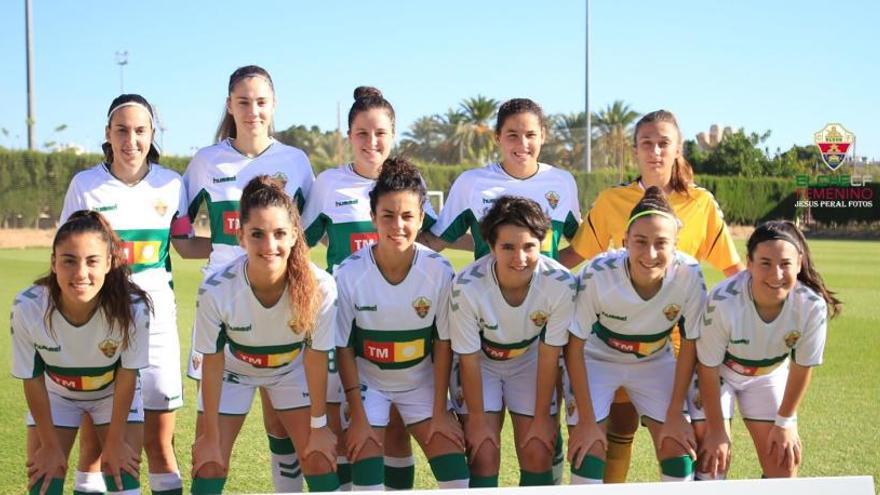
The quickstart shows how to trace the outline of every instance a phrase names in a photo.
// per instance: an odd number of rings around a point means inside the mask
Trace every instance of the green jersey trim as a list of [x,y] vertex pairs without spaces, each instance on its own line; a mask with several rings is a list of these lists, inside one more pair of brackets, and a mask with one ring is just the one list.
[[358,327],[353,320],[348,346],[354,349],[356,356],[365,359],[384,370],[396,370],[409,368],[418,364],[431,354],[431,346],[436,335],[436,327],[433,323],[431,326],[412,330],[371,330]]

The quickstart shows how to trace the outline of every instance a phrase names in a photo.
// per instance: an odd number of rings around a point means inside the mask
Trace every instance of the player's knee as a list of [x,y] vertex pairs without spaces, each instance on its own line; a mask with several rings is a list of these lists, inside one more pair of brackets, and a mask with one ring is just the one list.
[[300,458],[300,462],[304,475],[322,475],[331,472],[332,467],[330,461],[324,456],[317,453],[313,453],[304,459]]
[[217,464],[212,462],[205,465],[200,468],[195,474],[194,478],[198,478],[211,479],[221,478],[226,476],[226,471],[221,466]]
[[674,458],[688,455],[688,451],[678,442],[670,438],[666,438],[659,447],[658,456],[661,459]]
[[550,469],[552,465],[552,452],[544,448],[533,447],[531,448],[523,449],[520,453],[520,458],[519,460],[521,468],[528,471],[537,472],[542,472]]
[[263,415],[264,424],[267,434],[271,435],[277,438],[286,438],[288,435],[276,413],[271,413]]
[[469,458],[469,467],[472,475],[485,476],[497,475],[499,470],[500,462],[500,453],[497,449],[484,446],[478,450],[478,454]]

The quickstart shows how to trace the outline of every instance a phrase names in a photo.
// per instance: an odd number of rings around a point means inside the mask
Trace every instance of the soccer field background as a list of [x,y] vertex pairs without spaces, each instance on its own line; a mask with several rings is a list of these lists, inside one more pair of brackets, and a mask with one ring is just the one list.
[[[806,448],[801,476],[871,475],[877,480],[880,475],[880,310],[880,249],[880,241],[813,240],[810,244],[818,268],[827,283],[844,302],[844,314],[830,322],[824,364],[815,370],[807,396],[799,411],[799,432]],[[25,483],[25,425],[26,405],[20,381],[10,376],[11,356],[10,338],[4,338],[0,344],[0,448],[0,493],[23,493]],[[271,491],[268,448],[257,400],[236,443],[226,490],[231,493]],[[0,314],[8,315],[14,295],[48,270],[49,249],[0,249],[0,270],[4,282],[0,291]],[[174,257],[174,278],[177,297],[182,366],[186,369],[196,290],[201,280],[200,261],[186,261]],[[194,381],[184,378],[186,405],[178,411],[176,452],[186,488],[190,478],[190,448],[193,442],[195,412]],[[742,423],[737,420],[733,426],[734,459],[730,479],[759,478],[761,474],[751,441]],[[630,477],[631,481],[655,481],[660,478],[649,437],[643,427],[637,437]],[[501,486],[513,486],[519,479],[508,420],[504,436]],[[417,459],[416,488],[436,488],[425,458],[414,445]],[[445,251],[457,270],[472,260],[471,254],[459,251]],[[722,279],[721,273],[704,264],[707,281],[711,288]],[[320,248],[312,251],[312,259],[324,267],[324,250]],[[67,484],[69,490],[76,454],[74,446]],[[142,483],[146,486],[146,462],[142,466]],[[742,241],[737,244],[742,255],[744,250]]]

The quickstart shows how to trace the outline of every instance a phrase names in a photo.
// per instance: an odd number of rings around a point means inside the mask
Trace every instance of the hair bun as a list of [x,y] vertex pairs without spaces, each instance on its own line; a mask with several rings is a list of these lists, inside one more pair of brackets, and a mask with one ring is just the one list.
[[364,98],[383,98],[382,92],[378,89],[374,87],[370,86],[358,86],[354,91],[354,99],[357,100]]
[[643,197],[652,200],[662,199],[666,201],[666,197],[662,190],[657,186],[651,186],[646,189]]

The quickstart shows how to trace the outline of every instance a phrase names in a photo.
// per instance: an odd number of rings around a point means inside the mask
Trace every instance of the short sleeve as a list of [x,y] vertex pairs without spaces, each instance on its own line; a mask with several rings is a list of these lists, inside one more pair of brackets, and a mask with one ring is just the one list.
[[[310,347],[315,350],[320,351],[328,351],[335,348],[335,340],[337,313],[337,287],[333,278],[325,273],[315,273],[318,278],[320,290],[322,294],[322,300],[317,317],[315,328],[312,330]],[[313,271],[319,271],[317,268]]]
[[700,363],[709,367],[715,367],[720,365],[724,359],[730,335],[730,330],[727,325],[722,310],[718,310],[718,302],[708,298],[695,332],[699,337],[696,341],[697,356]]
[[312,167],[307,155],[301,150],[297,150],[302,158],[301,165],[302,169],[301,178],[299,186],[299,190],[294,193],[294,197],[298,210],[302,213],[309,197],[311,194],[315,178]]
[[697,259],[705,260],[721,272],[741,261],[729,229],[724,220],[722,211],[713,196],[709,193],[709,197],[706,203],[706,234],[697,254]]
[[583,258],[588,260],[605,251],[608,249],[611,235],[606,226],[605,218],[601,213],[602,199],[601,195],[595,203],[580,226],[571,242],[572,248]]
[[171,236],[174,238],[188,238],[194,235],[192,224],[192,219],[189,217],[186,188],[183,183],[182,178],[178,177],[177,182],[179,183],[178,196],[177,212],[171,224]]
[[[468,204],[470,192],[470,187],[467,183],[467,174],[465,173],[457,178],[451,187],[443,207],[438,216],[436,221],[431,227],[431,232],[436,236],[450,243],[455,241],[467,232],[470,225],[468,215],[470,211]],[[474,217],[472,211],[470,216]]]
[[[337,299],[337,311],[335,327],[335,345],[338,347],[349,347],[352,329],[355,318],[353,307],[347,286],[348,284],[340,278],[337,288],[338,292]],[[337,277],[345,272],[337,271]]]
[[[206,290],[206,286],[205,285],[199,290],[194,329],[193,346],[196,351],[205,354],[212,354],[223,351],[226,341],[225,323],[219,309],[218,302],[212,293]],[[205,281],[211,281],[212,277]]]
[[690,340],[694,340],[700,337],[698,323],[707,300],[706,288],[701,269],[698,265],[686,265],[685,268],[689,270],[690,280],[688,293],[678,325],[686,339]]
[[78,186],[79,182],[75,175],[66,192],[60,218],[60,224],[65,223],[74,212],[88,208],[81,193]]
[[40,376],[43,372],[43,361],[36,350],[26,316],[25,303],[20,300],[20,295],[14,300],[11,316],[12,360],[12,375],[21,379],[28,379]]
[[567,172],[566,177],[569,184],[569,193],[566,200],[568,212],[565,219],[563,230],[563,235],[570,240],[576,235],[581,219],[581,215],[578,192],[577,185],[573,177]]
[[564,286],[559,292],[547,321],[546,328],[542,341],[549,345],[559,347],[566,345],[568,342],[568,338],[575,309],[575,301],[577,285],[575,278],[566,272],[568,276],[568,285]]
[[133,323],[128,346],[121,354],[121,367],[128,369],[142,369],[149,366],[149,339],[151,316],[151,312],[148,306],[142,302],[138,302],[133,304]]
[[808,367],[820,365],[823,361],[823,355],[827,329],[827,306],[825,302],[814,295],[810,297],[818,299],[807,314],[805,318],[805,322],[803,334],[793,348],[792,357],[795,363],[802,366]]
[[578,278],[578,290],[575,303],[574,314],[577,324],[572,327],[572,333],[580,339],[586,340],[593,325],[597,322],[598,306],[598,297],[597,290],[594,278],[595,272],[591,269],[591,265],[587,264],[582,270]]
[[203,180],[201,176],[204,168],[200,154],[197,152],[188,165],[183,175],[183,180],[186,197],[186,206],[185,210],[191,221],[195,220],[202,202],[205,197]]
[[450,341],[450,323],[449,319],[450,307],[450,297],[454,273],[449,273],[442,281],[439,293],[439,299],[435,316],[435,324],[437,331],[437,337],[441,340]]
[[451,289],[448,322],[449,320],[449,334],[453,351],[460,354],[470,354],[480,350],[479,317],[475,307],[468,294],[457,284],[453,284]]
[[302,215],[302,224],[304,227],[306,241],[310,247],[315,246],[323,236],[326,230],[326,217],[322,214],[324,199],[326,195],[325,178],[319,177],[315,182],[306,200]]

